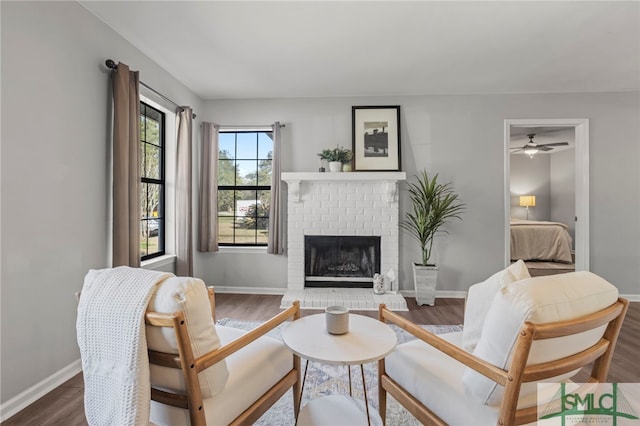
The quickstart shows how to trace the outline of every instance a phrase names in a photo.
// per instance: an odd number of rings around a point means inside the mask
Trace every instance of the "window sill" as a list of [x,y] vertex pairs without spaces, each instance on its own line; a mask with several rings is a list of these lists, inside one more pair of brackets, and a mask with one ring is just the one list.
[[247,254],[267,254],[267,246],[259,246],[255,247],[247,246],[243,247],[231,246],[219,246],[219,253]]
[[145,269],[151,269],[151,270],[155,269],[169,265],[174,265],[177,256],[172,254],[170,255],[165,255],[143,261],[141,263],[141,267]]

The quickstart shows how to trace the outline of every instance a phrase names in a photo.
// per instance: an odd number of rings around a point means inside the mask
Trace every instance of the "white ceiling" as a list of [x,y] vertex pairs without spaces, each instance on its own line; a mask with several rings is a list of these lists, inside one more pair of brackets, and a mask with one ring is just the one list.
[[80,1],[85,7],[171,74],[204,99],[449,94],[549,93],[640,90],[640,2],[588,2],[454,1],[446,2],[424,1],[282,1]]

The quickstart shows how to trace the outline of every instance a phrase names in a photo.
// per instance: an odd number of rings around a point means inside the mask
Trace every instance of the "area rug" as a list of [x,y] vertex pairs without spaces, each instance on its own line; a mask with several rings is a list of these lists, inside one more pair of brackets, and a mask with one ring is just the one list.
[[[306,381],[303,393],[302,406],[311,400],[323,396],[336,394],[341,395],[347,395],[349,390],[348,367],[309,362]],[[278,402],[254,424],[261,426],[277,426],[294,425],[293,404],[292,390],[289,390]],[[390,396],[388,396],[387,407],[387,425],[393,426],[400,425],[421,425],[415,418]],[[377,367],[377,362],[363,365],[367,387],[367,395],[371,409],[378,410]],[[354,365],[351,369],[352,387],[353,396],[357,399],[364,401],[360,368]],[[241,321],[224,318],[217,321],[217,324],[245,330],[249,330],[258,326],[261,322]],[[463,330],[461,325],[423,325],[422,327],[436,334],[454,332]],[[398,336],[398,344],[415,339],[412,335],[394,325],[390,324]],[[281,339],[281,333],[284,323],[268,334],[272,337]],[[305,360],[301,360],[301,367],[304,372]]]

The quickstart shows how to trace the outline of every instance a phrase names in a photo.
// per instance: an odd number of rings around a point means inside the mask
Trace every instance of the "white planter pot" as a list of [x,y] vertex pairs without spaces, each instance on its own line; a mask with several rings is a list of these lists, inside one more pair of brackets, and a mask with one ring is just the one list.
[[342,170],[342,163],[338,161],[336,162],[329,162],[329,171],[332,172],[341,172]]
[[426,304],[432,306],[435,304],[435,296],[437,281],[438,266],[424,266],[412,264],[413,268],[415,292],[416,301],[418,305],[422,305]]

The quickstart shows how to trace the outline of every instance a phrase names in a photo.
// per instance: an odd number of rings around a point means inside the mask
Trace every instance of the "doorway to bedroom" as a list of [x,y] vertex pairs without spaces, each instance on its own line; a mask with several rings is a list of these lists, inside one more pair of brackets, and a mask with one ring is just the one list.
[[505,120],[505,264],[521,259],[526,261],[532,275],[545,275],[589,269],[588,258],[588,119],[560,119],[546,120],[524,119],[520,120]]

